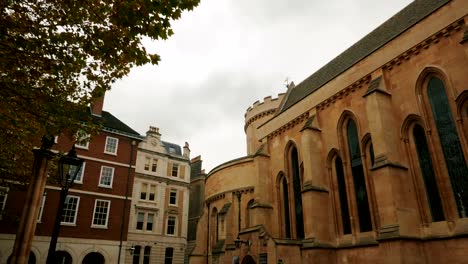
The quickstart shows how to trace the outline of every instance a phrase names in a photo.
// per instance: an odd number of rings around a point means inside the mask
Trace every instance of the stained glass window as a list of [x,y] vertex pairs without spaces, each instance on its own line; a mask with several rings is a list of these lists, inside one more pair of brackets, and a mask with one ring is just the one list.
[[460,217],[467,217],[468,203],[468,169],[464,157],[461,145],[453,119],[448,99],[443,82],[437,78],[433,77],[429,80],[427,92],[440,141],[451,183],[455,197],[458,212]]

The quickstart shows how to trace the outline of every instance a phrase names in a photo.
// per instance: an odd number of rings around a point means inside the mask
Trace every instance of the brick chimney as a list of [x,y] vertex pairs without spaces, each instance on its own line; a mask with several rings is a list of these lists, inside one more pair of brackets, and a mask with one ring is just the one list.
[[95,98],[91,104],[91,112],[93,115],[100,116],[102,115],[102,112],[104,103],[105,93],[102,96]]

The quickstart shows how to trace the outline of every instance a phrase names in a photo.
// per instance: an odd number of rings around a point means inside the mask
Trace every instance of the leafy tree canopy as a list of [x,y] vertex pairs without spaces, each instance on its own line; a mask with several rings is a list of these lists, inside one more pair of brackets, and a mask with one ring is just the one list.
[[158,55],[147,52],[142,44],[144,37],[156,40],[166,39],[173,34],[170,22],[179,18],[184,10],[192,10],[200,0],[86,0],[74,1],[52,0],[0,0],[0,128],[0,180],[13,175],[26,177],[31,171],[33,146],[39,146],[42,135],[58,135],[66,129],[76,131],[80,118],[79,113],[85,109],[93,99],[100,96],[109,89],[114,81],[128,74],[132,67],[149,63],[157,64],[160,59]]

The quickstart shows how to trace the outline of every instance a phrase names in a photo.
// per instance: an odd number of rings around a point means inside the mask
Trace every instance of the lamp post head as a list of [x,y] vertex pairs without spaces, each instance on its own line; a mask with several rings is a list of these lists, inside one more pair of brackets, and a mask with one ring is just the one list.
[[240,246],[242,242],[242,241],[239,237],[239,236],[234,240],[235,246],[236,248],[240,248]]
[[80,171],[84,161],[83,159],[77,157],[74,145],[70,151],[69,151],[67,155],[62,156],[59,160],[59,169],[60,185],[65,188],[68,188],[72,186],[74,181],[76,177]]

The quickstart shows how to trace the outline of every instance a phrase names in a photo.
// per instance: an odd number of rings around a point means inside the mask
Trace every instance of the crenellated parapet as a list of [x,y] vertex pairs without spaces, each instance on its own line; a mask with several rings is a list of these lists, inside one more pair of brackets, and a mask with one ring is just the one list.
[[264,117],[269,116],[275,114],[285,95],[285,93],[279,93],[277,97],[273,98],[272,96],[268,96],[264,98],[264,100],[260,102],[258,99],[253,105],[247,108],[245,115],[245,123],[244,130],[246,130],[249,125],[255,121]]

